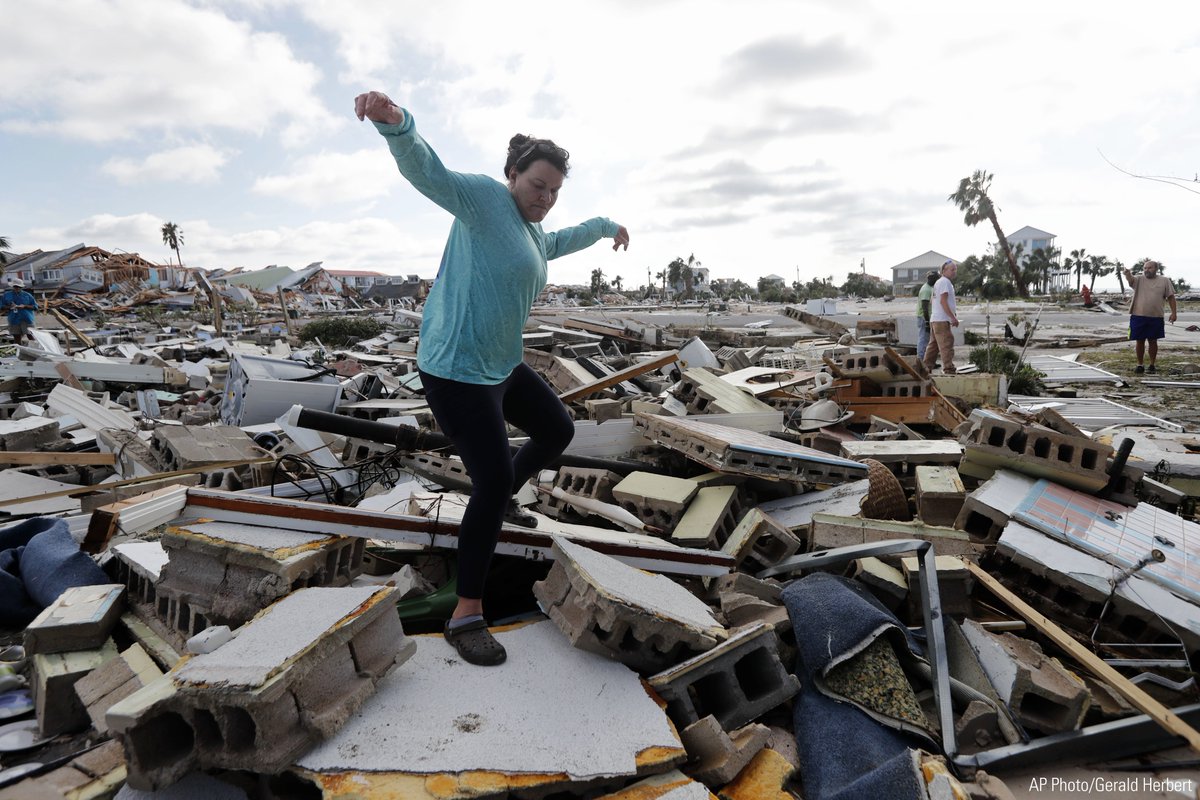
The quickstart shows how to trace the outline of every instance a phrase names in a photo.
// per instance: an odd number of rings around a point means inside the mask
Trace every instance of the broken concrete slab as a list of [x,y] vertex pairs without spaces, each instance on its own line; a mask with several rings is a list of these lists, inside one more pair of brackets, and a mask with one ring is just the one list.
[[983,547],[977,544],[966,534],[957,530],[926,525],[915,522],[902,522],[878,520],[865,520],[861,518],[818,513],[813,515],[810,530],[808,546],[810,551],[831,549],[852,545],[858,545],[897,539],[917,539],[930,542],[939,554],[977,557]]
[[542,607],[573,645],[608,656],[641,671],[653,671],[693,653],[704,652],[725,639],[726,631],[713,617],[709,607],[681,586],[662,576],[646,573],[582,546],[560,538],[554,542],[555,563],[545,580],[534,584],[534,593]]
[[30,416],[25,418],[0,420],[0,451],[33,451],[55,443],[60,437],[58,420],[36,416]]
[[719,794],[720,800],[792,800],[795,796],[785,788],[797,769],[788,759],[773,749],[767,748],[758,752],[747,767],[743,769],[733,781],[721,789]]
[[131,785],[145,790],[167,786],[195,768],[222,768],[277,772],[319,740],[332,734],[370,696],[379,680],[395,665],[410,657],[416,645],[405,637],[395,610],[394,589],[318,588],[300,589],[274,604],[246,625],[235,639],[211,653],[195,656],[110,708],[105,719],[126,750]]
[[865,476],[867,469],[865,465],[765,435],[714,424],[691,418],[674,418],[640,414],[635,416],[635,425],[648,439],[678,452],[713,469],[747,475],[799,482],[824,483],[839,483]]
[[751,724],[727,733],[713,715],[709,715],[687,727],[680,734],[690,759],[685,771],[693,777],[711,787],[723,786],[734,778],[766,744],[772,733],[765,725]]
[[[496,630],[495,636],[508,652],[508,660],[498,667],[471,671],[471,680],[463,680],[464,662],[440,635],[415,637],[420,643],[410,663],[381,682],[370,703],[359,709],[339,732],[301,756],[294,772],[325,791],[351,783],[365,794],[432,800],[518,790],[551,794],[670,768],[687,757],[665,714],[646,692],[636,673],[620,663],[571,647],[550,621]],[[420,720],[420,724],[397,724],[397,720]],[[622,736],[601,735],[619,729]]]
[[[323,535],[271,527],[212,522],[191,522],[169,528],[160,540],[169,558],[157,583],[160,611],[189,637],[212,624],[240,625],[269,604],[300,587],[347,585],[361,570],[365,541],[358,537]],[[163,608],[167,594],[174,609]]]

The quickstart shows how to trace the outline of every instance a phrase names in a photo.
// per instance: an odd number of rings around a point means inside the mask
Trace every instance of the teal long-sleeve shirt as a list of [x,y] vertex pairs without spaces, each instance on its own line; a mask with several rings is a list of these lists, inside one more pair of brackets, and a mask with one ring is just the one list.
[[454,216],[436,280],[424,307],[418,353],[418,366],[424,371],[444,379],[477,384],[499,384],[523,361],[522,332],[532,304],[547,282],[547,261],[576,252],[618,232],[618,225],[607,218],[596,217],[581,224],[550,233],[524,219],[506,185],[485,175],[457,173],[448,169],[416,131],[412,114],[405,109],[401,125],[374,123],[385,139],[402,175],[421,193]]

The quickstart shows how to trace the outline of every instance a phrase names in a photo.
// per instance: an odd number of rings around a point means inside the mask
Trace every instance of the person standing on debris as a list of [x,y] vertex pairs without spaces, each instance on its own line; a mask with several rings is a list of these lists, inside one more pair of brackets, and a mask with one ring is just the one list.
[[[1137,363],[1135,374],[1146,372],[1155,375],[1158,342],[1165,334],[1163,307],[1164,299],[1169,305],[1171,310],[1169,321],[1173,324],[1177,319],[1177,304],[1171,279],[1159,274],[1160,265],[1156,261],[1148,260],[1143,263],[1143,274],[1135,277],[1127,267],[1123,269],[1127,283],[1135,289],[1130,308],[1130,340],[1135,340]],[[1149,368],[1143,366],[1147,340],[1149,344]]]
[[933,287],[939,276],[938,271],[931,271],[927,274],[925,283],[921,286],[917,296],[918,300],[917,310],[918,322],[917,353],[918,359],[923,359],[926,353],[930,338],[931,311],[933,292]]
[[24,282],[19,279],[14,279],[9,282],[9,287],[0,297],[0,311],[7,311],[9,331],[13,338],[15,344],[20,345],[27,339],[33,340],[28,330],[33,327],[35,319],[36,301],[33,295],[24,289]]
[[[402,175],[421,193],[455,216],[436,280],[425,305],[418,349],[418,367],[428,404],[441,430],[453,443],[472,481],[472,493],[459,528],[457,605],[443,635],[469,664],[492,665],[504,662],[507,653],[488,631],[481,604],[486,577],[504,517],[520,513],[512,499],[517,489],[565,450],[575,433],[572,419],[550,386],[523,361],[522,331],[534,300],[547,282],[547,261],[579,251],[606,237],[614,239],[613,250],[629,246],[627,228],[600,216],[579,225],[548,233],[540,225],[556,202],[569,169],[567,152],[551,141],[518,134],[510,140],[503,172],[506,184],[483,175],[450,172],[415,129],[413,115],[374,90],[355,97],[356,117],[372,121],[385,139]],[[530,436],[514,456],[510,451],[506,421]]]
[[957,264],[952,260],[946,260],[940,269],[940,276],[932,287],[931,334],[932,339],[923,358],[924,365],[931,374],[940,355],[944,375],[955,375],[953,327],[959,327],[959,320],[956,314],[956,301],[953,281],[957,273]]

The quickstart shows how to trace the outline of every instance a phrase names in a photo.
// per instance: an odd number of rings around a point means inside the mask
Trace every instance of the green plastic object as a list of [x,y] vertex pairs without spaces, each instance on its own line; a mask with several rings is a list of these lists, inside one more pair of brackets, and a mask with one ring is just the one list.
[[397,603],[397,610],[401,620],[414,622],[423,621],[433,621],[442,622],[449,619],[458,602],[457,591],[457,580],[455,575],[448,583],[431,593],[423,596],[407,599]]

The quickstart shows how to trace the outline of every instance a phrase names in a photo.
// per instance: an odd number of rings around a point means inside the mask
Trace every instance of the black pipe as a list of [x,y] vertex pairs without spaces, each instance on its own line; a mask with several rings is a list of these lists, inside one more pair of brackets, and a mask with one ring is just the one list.
[[1109,464],[1109,480],[1098,496],[1105,499],[1113,494],[1123,477],[1123,473],[1128,459],[1134,446],[1134,441],[1129,438],[1124,438],[1121,443],[1117,452]]

